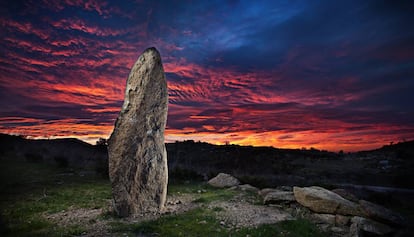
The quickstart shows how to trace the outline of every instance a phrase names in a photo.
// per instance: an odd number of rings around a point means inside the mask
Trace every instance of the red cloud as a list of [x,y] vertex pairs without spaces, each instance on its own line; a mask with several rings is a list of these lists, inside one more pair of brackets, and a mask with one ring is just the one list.
[[[0,18],[0,25],[7,33],[3,39],[5,54],[0,59],[0,75],[1,89],[20,98],[26,98],[28,102],[16,105],[13,112],[1,111],[7,115],[0,119],[0,132],[22,134],[34,137],[75,137],[89,141],[109,135],[113,128],[113,120],[119,111],[129,70],[138,56],[150,41],[163,53],[164,67],[167,74],[170,102],[166,141],[194,139],[219,144],[228,142],[245,145],[272,146],[287,148],[313,147],[337,151],[341,149],[348,151],[374,148],[394,140],[397,134],[407,134],[408,139],[414,132],[411,127],[382,122],[368,121],[364,114],[354,115],[339,113],[338,107],[349,101],[356,101],[366,96],[391,89],[389,86],[362,90],[358,86],[361,79],[355,76],[339,78],[336,82],[326,85],[326,80],[313,80],[312,85],[298,79],[297,68],[324,74],[328,68],[325,64],[327,55],[310,53],[316,50],[303,47],[296,47],[289,51],[284,58],[285,63],[267,71],[254,70],[242,71],[238,68],[204,66],[173,55],[180,55],[185,48],[162,38],[152,38],[148,30],[148,19],[133,27],[117,28],[104,27],[79,18],[71,18],[56,20],[49,18],[42,19],[49,27],[40,27],[30,22],[21,22]],[[112,13],[121,14],[120,10],[115,10],[105,2],[69,0],[58,2],[44,0],[45,5],[58,12],[67,7],[77,7],[107,17]],[[61,105],[72,105],[82,116],[73,113],[71,119],[60,117],[54,120],[48,119],[47,111],[39,111],[31,116],[27,115],[32,105],[56,108]],[[396,45],[381,53],[370,56],[381,59],[404,60],[412,55],[412,47],[400,47]],[[163,25],[159,29],[172,35],[199,36],[190,31],[182,31]],[[338,52],[334,52],[335,57],[347,57],[350,53],[345,45]],[[23,34],[30,37],[19,37]]]
[[89,11],[95,11],[100,15],[107,15],[109,14],[109,10],[105,8],[107,8],[108,3],[104,1],[90,0],[67,0],[61,1],[47,0],[43,0],[43,4],[56,11],[60,11],[67,7],[73,6],[82,8]]
[[44,29],[40,29],[36,27],[34,27],[32,23],[28,22],[20,22],[9,20],[2,18],[0,18],[0,25],[5,28],[6,28],[12,32],[16,32],[15,31],[27,34],[31,34],[35,35],[43,40],[47,40],[49,38],[50,34],[49,30]]
[[68,18],[70,19],[62,19],[58,21],[56,21],[50,22],[51,25],[57,28],[67,30],[75,30],[90,34],[96,35],[99,36],[118,36],[123,35],[127,33],[132,33],[140,29],[134,28],[136,29],[117,29],[103,28],[86,23],[84,20],[78,19],[74,19]]
[[[0,131],[9,134],[23,134],[35,138],[51,138],[72,137],[85,140],[85,141],[94,142],[100,137],[108,137],[113,128],[113,123],[103,124],[93,124],[89,122],[76,119],[65,119],[48,121],[44,120],[18,117],[7,117],[0,120]],[[31,122],[31,126],[19,125],[19,123],[26,123]],[[16,125],[12,127],[4,125],[12,123]]]

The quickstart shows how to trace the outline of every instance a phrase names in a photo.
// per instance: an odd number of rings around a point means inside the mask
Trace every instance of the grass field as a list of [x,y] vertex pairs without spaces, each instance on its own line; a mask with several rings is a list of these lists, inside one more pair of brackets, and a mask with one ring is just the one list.
[[[211,188],[201,183],[191,183],[177,182],[169,185],[169,195],[193,194],[197,197],[193,202],[200,206],[180,214],[163,215],[158,219],[140,222],[126,220],[115,217],[109,210],[111,199],[111,192],[109,180],[95,175],[72,170],[58,168],[38,163],[16,162],[2,160],[0,171],[0,188],[1,192],[0,205],[1,214],[0,225],[0,236],[75,236],[102,234],[102,236],[244,236],[303,236],[324,236],[314,225],[305,220],[286,221],[271,225],[264,225],[254,228],[241,228],[235,229],[222,225],[214,213],[223,211],[222,208],[207,209],[202,207],[207,203],[219,200],[226,200],[235,195],[235,191],[224,190]],[[95,217],[87,219],[89,221],[69,222],[63,226],[60,222],[65,222],[65,215],[76,210],[96,211],[100,213]],[[91,234],[91,228],[98,222],[103,224],[105,228],[103,233],[95,232]],[[63,216],[63,219],[53,219],[52,216]],[[71,215],[66,218],[77,218]]]

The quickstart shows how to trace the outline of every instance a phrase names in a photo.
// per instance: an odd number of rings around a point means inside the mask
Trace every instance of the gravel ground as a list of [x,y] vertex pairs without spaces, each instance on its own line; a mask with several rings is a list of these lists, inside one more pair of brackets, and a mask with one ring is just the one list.
[[[230,200],[226,201],[217,201],[207,204],[193,202],[198,196],[186,193],[184,194],[168,196],[165,210],[161,213],[155,214],[148,214],[144,216],[137,216],[129,218],[117,219],[117,221],[128,223],[138,223],[142,221],[155,219],[163,215],[182,213],[192,209],[200,207],[210,209],[219,208],[220,211],[215,211],[220,224],[230,228],[250,227],[265,224],[269,224],[281,221],[294,219],[289,213],[277,207],[257,205],[251,204],[249,200],[241,193]],[[62,212],[51,214],[44,214],[45,218],[52,221],[60,226],[67,227],[73,225],[79,225],[85,227],[87,231],[81,236],[97,236],[99,237],[114,236],[114,233],[109,233],[109,223],[115,220],[111,218],[102,218],[102,214],[109,211],[102,209],[70,209]]]
[[287,212],[275,207],[263,206],[254,205],[246,202],[215,202],[210,204],[209,204],[208,208],[220,207],[224,210],[217,212],[217,218],[222,221],[220,222],[224,225],[238,228],[243,227],[247,227],[258,226],[262,224],[269,224],[278,222],[286,220],[293,220],[294,218]]

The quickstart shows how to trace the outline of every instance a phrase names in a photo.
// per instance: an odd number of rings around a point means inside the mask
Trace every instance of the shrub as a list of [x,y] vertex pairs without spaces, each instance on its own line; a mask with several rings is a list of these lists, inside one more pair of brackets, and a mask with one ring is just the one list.
[[54,159],[56,163],[59,168],[67,168],[69,165],[68,159],[66,157],[62,156],[55,156]]
[[195,171],[178,167],[175,167],[175,168],[169,171],[169,178],[170,180],[181,181],[191,180],[192,181],[202,181],[203,179],[203,177]]
[[26,160],[30,162],[38,163],[43,162],[43,156],[39,154],[33,153],[26,153],[25,156]]

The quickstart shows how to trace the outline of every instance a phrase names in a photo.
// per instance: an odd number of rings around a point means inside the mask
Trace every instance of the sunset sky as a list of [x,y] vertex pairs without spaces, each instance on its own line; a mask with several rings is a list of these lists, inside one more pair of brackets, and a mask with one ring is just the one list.
[[297,0],[287,1],[170,1],[31,0],[3,0],[0,5],[0,133],[19,134],[37,138],[75,137],[94,144],[99,137],[108,138],[123,101],[124,90],[129,71],[140,54],[148,47],[154,46],[161,52],[169,90],[169,108],[166,132],[166,142],[193,139],[222,145],[227,141],[233,144],[293,148],[312,147],[320,149],[353,151],[377,148],[385,144],[414,139],[414,3],[408,0],[320,1]]

